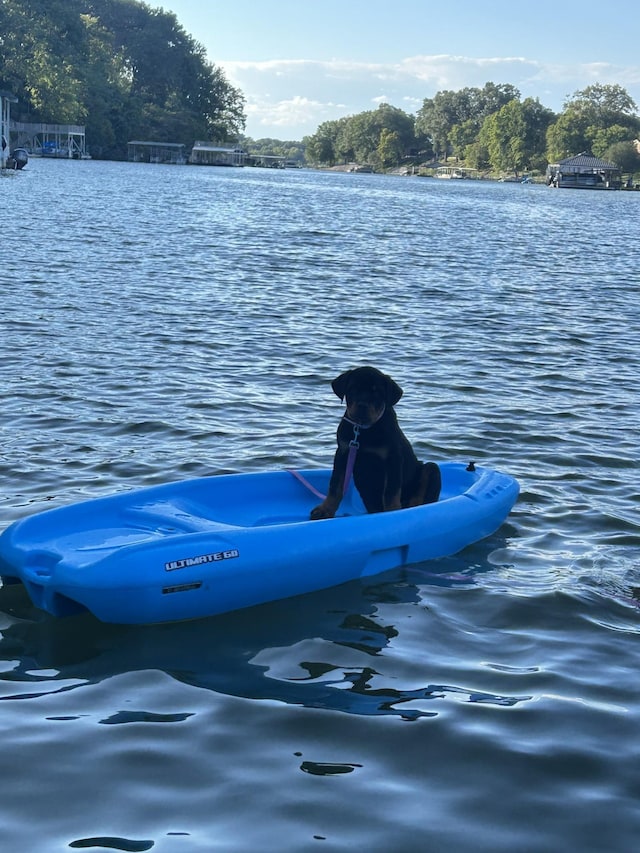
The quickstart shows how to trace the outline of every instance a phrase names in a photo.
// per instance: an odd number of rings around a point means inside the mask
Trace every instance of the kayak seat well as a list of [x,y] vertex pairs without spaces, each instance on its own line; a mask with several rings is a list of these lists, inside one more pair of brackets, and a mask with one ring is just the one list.
[[183,533],[210,532],[224,531],[239,527],[210,517],[203,508],[196,505],[180,505],[173,502],[162,502],[162,503],[130,507],[123,512],[123,520],[131,527],[167,535]]
[[273,511],[267,514],[263,514],[264,507],[257,507],[248,500],[241,506],[221,508],[192,504],[165,503],[126,508],[120,517],[128,527],[150,532],[160,535],[172,535],[180,533],[221,532],[241,528],[260,527],[308,521],[309,510],[293,511],[287,506],[273,507]]

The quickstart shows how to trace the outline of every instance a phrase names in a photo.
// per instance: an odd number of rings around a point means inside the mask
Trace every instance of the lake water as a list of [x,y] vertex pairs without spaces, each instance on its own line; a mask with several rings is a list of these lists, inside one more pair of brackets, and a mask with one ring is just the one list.
[[88,615],[59,620],[34,609],[20,586],[0,588],[1,829],[4,849],[40,853],[80,848],[167,853],[343,853],[633,851],[640,835],[640,526],[638,366],[640,347],[639,194],[557,191],[538,186],[306,172],[32,160],[24,173],[0,180],[2,310],[0,460],[0,527],[39,510],[124,489],[212,473],[329,466],[341,407],[329,381],[347,367],[371,363],[391,374],[406,391],[396,411],[421,458],[471,460],[514,474],[523,492],[508,522],[493,536],[457,555],[327,591],[210,619],[152,627],[107,627]]

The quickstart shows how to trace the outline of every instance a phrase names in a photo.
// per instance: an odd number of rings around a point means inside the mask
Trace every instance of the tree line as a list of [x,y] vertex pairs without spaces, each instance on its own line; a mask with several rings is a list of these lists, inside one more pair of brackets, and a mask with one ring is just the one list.
[[281,157],[287,160],[293,161],[301,166],[306,163],[305,156],[305,147],[301,141],[286,141],[268,137],[256,139],[248,136],[240,136],[238,141],[242,148],[253,155],[265,155]]
[[398,165],[405,159],[446,161],[451,155],[471,168],[501,172],[543,171],[547,164],[586,151],[616,164],[625,172],[640,171],[640,157],[633,142],[640,134],[640,120],[635,103],[623,87],[596,83],[576,92],[565,101],[559,116],[532,97],[522,100],[519,91],[513,85],[487,82],[483,88],[465,88],[458,91],[442,91],[425,100],[415,117],[386,103],[373,110],[321,124],[314,134],[304,138],[307,159],[317,164],[332,165],[354,161],[383,168]]
[[2,0],[0,7],[0,89],[8,90],[19,99],[12,109],[12,118],[17,121],[85,125],[86,141],[94,157],[124,158],[129,139],[181,142],[190,148],[197,139],[235,140],[245,127],[245,99],[241,92],[229,84],[222,70],[207,61],[205,48],[186,33],[174,14],[135,0]]
[[640,120],[635,102],[620,85],[592,84],[567,99],[559,116],[532,97],[522,100],[519,90],[510,84],[485,83],[484,87],[440,91],[432,98],[426,98],[415,116],[386,103],[373,110],[323,123],[300,143],[242,138],[245,122],[245,96],[228,82],[222,70],[207,60],[205,48],[184,30],[174,14],[136,0],[0,0],[0,87],[18,97],[11,116],[18,121],[85,125],[87,145],[94,157],[124,158],[129,139],[181,142],[190,147],[196,139],[239,142],[264,153],[280,153],[292,158],[323,166],[354,161],[388,169],[406,161],[445,160],[451,156],[473,168],[503,172],[544,169],[547,163],[588,150],[620,166],[624,172],[640,171],[640,163],[632,141],[640,135]]

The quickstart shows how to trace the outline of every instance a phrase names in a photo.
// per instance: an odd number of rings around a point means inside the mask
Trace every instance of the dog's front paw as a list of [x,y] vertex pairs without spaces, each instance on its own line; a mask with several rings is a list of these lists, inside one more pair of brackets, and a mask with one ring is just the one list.
[[312,510],[310,514],[310,520],[316,520],[330,518],[334,517],[335,513],[335,509],[323,502]]

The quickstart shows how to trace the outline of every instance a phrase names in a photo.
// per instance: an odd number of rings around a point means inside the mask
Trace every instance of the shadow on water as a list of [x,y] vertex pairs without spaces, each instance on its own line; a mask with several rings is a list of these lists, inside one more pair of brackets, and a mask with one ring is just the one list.
[[[3,699],[31,698],[54,692],[65,692],[124,673],[148,670],[162,671],[178,681],[226,695],[246,698],[277,700],[285,703],[365,715],[393,714],[409,720],[436,714],[402,706],[408,703],[442,697],[443,692],[463,695],[469,701],[511,706],[528,697],[519,698],[472,692],[456,687],[430,684],[415,690],[375,689],[371,682],[379,674],[376,665],[382,652],[399,633],[395,625],[385,623],[380,606],[387,604],[428,607],[420,591],[430,586],[449,587],[474,585],[477,574],[491,570],[489,553],[502,543],[495,537],[473,548],[474,564],[469,564],[470,548],[462,555],[386,573],[371,579],[202,620],[147,626],[118,626],[103,624],[87,613],[59,620],[33,608],[21,584],[0,588],[0,609],[6,616],[0,640],[0,658],[19,664],[0,675],[0,679],[26,686]],[[273,651],[283,652],[285,663],[271,667]],[[57,690],[51,690],[54,681],[63,682]]]

